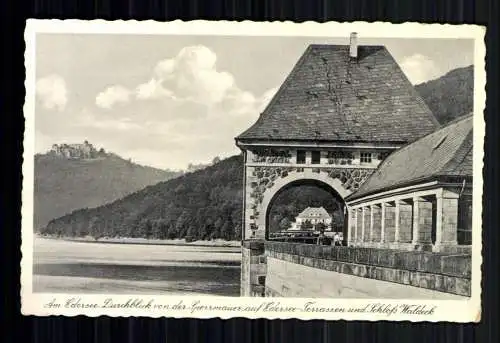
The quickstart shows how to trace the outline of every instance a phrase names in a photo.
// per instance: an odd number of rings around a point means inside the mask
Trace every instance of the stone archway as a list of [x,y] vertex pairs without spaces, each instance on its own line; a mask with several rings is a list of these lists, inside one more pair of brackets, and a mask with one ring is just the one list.
[[253,226],[251,234],[254,238],[266,239],[267,235],[267,212],[273,200],[281,190],[292,184],[299,184],[302,182],[313,181],[323,185],[339,196],[342,200],[354,191],[345,187],[346,182],[331,172],[319,170],[314,170],[310,168],[300,168],[297,170],[292,170],[283,172],[277,177],[269,176],[266,178],[270,181],[266,184],[259,183],[261,187],[255,187],[251,195],[253,202],[252,207],[253,213],[250,217]]
[[[344,218],[344,226],[342,230],[347,236],[347,233],[345,225],[347,224],[344,210],[347,210],[347,205],[344,199],[332,185],[333,182],[327,183],[328,180],[318,180],[318,178],[301,178],[287,183],[277,189],[274,189],[266,194],[262,206],[264,212],[262,216],[260,216],[258,226],[265,228],[265,240],[269,239],[269,235],[275,227],[271,226],[271,214],[281,195],[294,188],[303,186],[316,188],[324,191],[336,202],[341,205],[337,210]],[[329,209],[323,205],[326,209]],[[308,206],[313,204],[309,204]]]

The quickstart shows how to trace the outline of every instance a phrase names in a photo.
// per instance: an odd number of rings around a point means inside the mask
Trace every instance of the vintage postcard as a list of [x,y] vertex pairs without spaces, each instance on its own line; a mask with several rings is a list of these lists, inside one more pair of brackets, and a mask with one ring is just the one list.
[[218,317],[477,322],[481,317],[482,188],[485,92],[485,28],[471,25],[439,25],[375,23],[209,22],[160,22],[28,20],[26,28],[26,91],[22,210],[21,313],[28,315],[86,315],[211,318]]

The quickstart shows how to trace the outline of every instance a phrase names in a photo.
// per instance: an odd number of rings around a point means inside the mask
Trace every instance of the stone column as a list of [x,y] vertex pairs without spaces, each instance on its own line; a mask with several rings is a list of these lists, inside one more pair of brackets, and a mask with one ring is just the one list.
[[364,230],[363,235],[363,242],[368,242],[370,241],[371,229],[371,212],[370,207],[363,207],[363,212],[364,222],[363,226]]
[[371,230],[371,242],[375,242],[380,243],[381,237],[381,206],[378,204],[374,205],[371,205],[371,217],[372,221]]
[[395,220],[394,224],[395,226],[394,239],[394,243],[398,243],[400,239],[400,223],[400,202],[401,201],[397,200],[395,202]]
[[453,246],[457,245],[458,212],[458,194],[446,191],[436,194],[436,240],[435,244],[437,247],[442,246]]
[[386,204],[384,201],[381,205],[381,222],[380,220],[381,226],[381,233],[380,242],[383,243],[385,242],[385,210]]
[[357,222],[357,226],[356,230],[357,234],[356,237],[356,241],[357,243],[362,242],[362,238],[363,232],[362,233],[363,227],[363,212],[362,208],[357,208],[356,210]]
[[383,221],[384,223],[384,229],[383,231],[384,235],[382,241],[391,243],[396,241],[395,228],[396,230],[396,206],[392,203],[384,203],[383,211],[384,217]]
[[354,234],[353,241],[356,242],[358,241],[358,209],[356,208],[351,211],[353,211],[354,221]]
[[427,246],[432,245],[431,235],[432,231],[432,202],[428,201],[423,198],[419,197],[413,197],[413,232],[412,243],[418,250],[423,249]]
[[412,204],[408,201],[404,200],[399,200],[399,223],[398,221],[399,226],[399,230],[398,235],[399,239],[398,241],[402,243],[409,243],[412,241],[413,213],[413,208]]
[[306,161],[305,165],[306,164],[307,165],[311,165],[312,157],[312,152],[310,151],[306,151],[306,157],[305,155]]
[[371,205],[367,208],[369,208],[369,212],[370,214],[369,218],[370,222],[369,227],[369,236],[368,241],[371,242],[373,241],[373,234],[374,220],[374,216],[373,218],[374,213],[373,206]]
[[348,227],[348,235],[347,240],[348,244],[351,244],[355,234],[355,210],[351,208],[351,209],[347,210],[349,211],[349,217],[348,215],[349,220]]
[[365,229],[366,225],[365,220],[365,216],[366,208],[364,207],[362,207],[361,217],[362,217],[361,233],[361,237],[360,242],[363,242],[365,238]]

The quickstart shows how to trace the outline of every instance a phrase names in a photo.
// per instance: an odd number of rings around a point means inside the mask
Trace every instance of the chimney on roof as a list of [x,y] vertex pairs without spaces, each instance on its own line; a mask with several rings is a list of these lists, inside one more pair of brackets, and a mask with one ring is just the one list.
[[352,32],[350,36],[350,48],[349,52],[350,58],[355,59],[358,57],[358,49],[357,34],[356,32]]

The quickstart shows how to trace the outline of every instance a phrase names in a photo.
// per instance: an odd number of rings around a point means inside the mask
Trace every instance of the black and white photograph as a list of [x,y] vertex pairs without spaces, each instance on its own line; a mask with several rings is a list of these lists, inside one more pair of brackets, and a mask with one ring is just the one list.
[[229,316],[316,319],[375,319],[474,321],[480,314],[481,217],[485,87],[483,30],[479,27],[373,23],[323,24],[201,22],[155,23],[62,21],[36,20],[27,29],[26,129],[24,145],[22,300],[25,314],[111,315],[130,310],[130,315],[169,316],[177,309],[180,316]]

